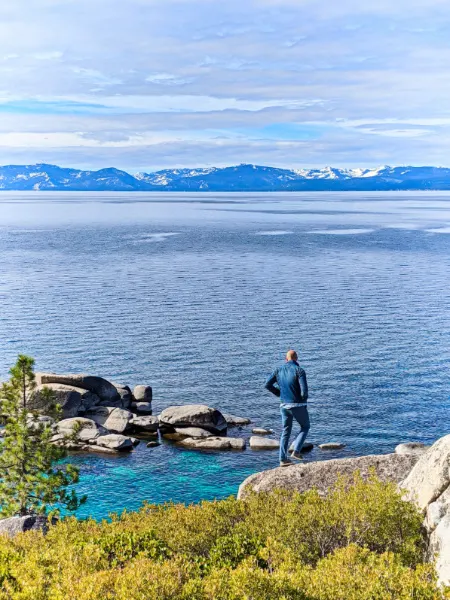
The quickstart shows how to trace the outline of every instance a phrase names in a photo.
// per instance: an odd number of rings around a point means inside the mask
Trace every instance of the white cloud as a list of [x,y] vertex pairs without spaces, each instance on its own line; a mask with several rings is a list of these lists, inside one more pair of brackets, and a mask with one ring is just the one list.
[[[165,166],[249,161],[290,166],[307,166],[421,162],[449,163],[450,147],[450,113],[446,101],[450,94],[450,81],[448,77],[450,20],[447,0],[379,0],[373,3],[356,0],[258,0],[218,2],[214,0],[131,0],[111,6],[110,0],[17,0],[0,5],[0,141],[6,162],[12,156],[31,162],[43,156],[56,163],[72,160],[140,167],[157,160]],[[295,138],[301,128],[307,132],[301,140]],[[279,126],[280,136],[266,128]]]

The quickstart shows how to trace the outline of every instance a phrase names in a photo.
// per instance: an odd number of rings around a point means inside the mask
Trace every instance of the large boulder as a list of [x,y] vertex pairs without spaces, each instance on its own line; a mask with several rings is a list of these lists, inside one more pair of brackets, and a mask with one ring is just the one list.
[[340,475],[351,477],[358,470],[363,478],[367,479],[373,471],[383,481],[401,482],[411,470],[418,460],[418,456],[410,455],[405,456],[394,454],[374,455],[354,458],[336,459],[324,461],[294,464],[288,468],[277,468],[252,475],[243,482],[239,489],[238,498],[244,498],[249,492],[268,492],[278,489],[284,489],[301,492],[315,488],[322,494],[326,494],[329,489],[335,485]]
[[107,407],[99,406],[87,411],[86,416],[94,421],[99,425],[111,432],[122,434],[128,427],[134,416],[133,413],[123,409],[112,407]]
[[186,427],[199,427],[220,435],[225,433],[227,429],[227,423],[221,412],[202,404],[191,404],[193,405],[175,406],[169,407],[162,412],[159,418],[161,425],[173,428]]
[[44,412],[51,411],[57,405],[61,406],[62,418],[66,418],[75,417],[78,413],[84,409],[83,400],[84,393],[92,396],[91,392],[72,386],[61,384],[47,384],[43,385],[38,385],[32,395],[28,404],[29,409]]
[[132,450],[135,445],[134,439],[132,438],[117,434],[108,434],[98,437],[95,441],[95,446],[101,447],[118,452],[128,452]]
[[149,402],[132,402],[131,405],[131,410],[137,413],[138,414],[151,415],[152,413],[152,404]]
[[436,501],[446,490],[450,484],[450,434],[434,443],[429,450],[422,455],[414,468],[402,484],[407,496],[410,500],[415,501],[420,510],[426,511],[428,505]]
[[39,385],[50,384],[60,384],[77,387],[91,392],[95,394],[99,397],[101,402],[116,402],[121,399],[115,386],[110,382],[100,377],[83,374],[62,374],[62,375],[51,373],[36,373],[36,381]]
[[98,437],[107,431],[102,427],[101,427],[93,420],[81,417],[71,418],[60,421],[56,427],[56,433],[52,440],[54,443],[64,445],[77,450],[77,445],[88,444],[93,444]]
[[145,402],[152,403],[152,387],[147,385],[135,385],[133,392],[133,396],[136,402]]
[[27,516],[16,516],[0,520],[0,535],[5,535],[9,537],[13,537],[17,534],[32,530],[42,531],[46,533],[50,524],[55,523],[56,518],[49,522],[48,517],[39,515],[29,515]]
[[132,419],[129,422],[127,430],[140,432],[138,431],[151,432],[157,432],[159,428],[159,420],[157,416],[143,416],[133,415]]
[[244,450],[246,446],[245,440],[241,438],[213,437],[209,437],[207,438],[187,438],[178,442],[178,445],[188,448],[202,450]]
[[105,400],[100,402],[100,405],[114,406],[119,408],[128,409],[130,408],[133,400],[131,389],[129,386],[115,383],[111,384],[116,388],[118,395],[117,401]]
[[424,525],[428,535],[428,550],[430,559],[436,559],[436,567],[439,581],[446,585],[450,585],[450,434],[436,441],[420,458],[417,463],[402,483],[401,486],[405,491],[406,498],[412,500],[424,514]]
[[450,513],[447,513],[440,521],[436,528],[431,533],[429,537],[429,544],[428,549],[429,559],[436,562],[436,569],[438,576],[439,582],[444,585],[450,585]]

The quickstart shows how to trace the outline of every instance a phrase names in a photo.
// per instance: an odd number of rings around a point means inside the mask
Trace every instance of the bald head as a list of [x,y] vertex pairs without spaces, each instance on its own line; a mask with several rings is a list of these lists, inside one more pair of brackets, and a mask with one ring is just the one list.
[[298,357],[297,353],[293,350],[289,350],[286,355],[286,361],[297,361]]

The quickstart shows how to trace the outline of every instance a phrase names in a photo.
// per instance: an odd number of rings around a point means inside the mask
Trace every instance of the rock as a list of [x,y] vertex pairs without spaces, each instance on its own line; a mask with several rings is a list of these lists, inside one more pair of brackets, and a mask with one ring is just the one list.
[[99,406],[87,411],[86,416],[88,417],[109,431],[116,433],[123,433],[129,426],[130,421],[132,421],[134,417],[133,413],[123,409],[111,407],[107,407]]
[[428,505],[424,524],[427,531],[430,532],[434,531],[445,516],[450,513],[450,487],[447,488],[435,501]]
[[204,438],[215,437],[211,432],[201,428],[193,427],[187,427],[185,428],[175,428],[175,431],[171,432],[164,433],[163,436],[166,439],[174,441],[180,441],[187,438],[193,438],[197,439],[200,438]]
[[48,517],[39,515],[29,515],[27,516],[16,516],[0,520],[0,534],[12,537],[20,533],[32,530],[42,531],[45,533],[48,531],[49,525],[56,523],[56,519],[53,519],[50,523]]
[[[303,445],[301,452],[304,453],[312,451],[313,447],[314,449],[314,445],[313,443],[305,442]],[[294,450],[294,443],[292,443],[289,449],[289,452],[293,452]]]
[[252,436],[250,439],[250,448],[260,450],[270,450],[268,449],[274,450],[279,448],[280,444],[278,440],[269,439],[265,437]]
[[134,387],[133,396],[136,402],[141,402],[152,403],[152,387],[144,385],[138,385]]
[[183,406],[173,406],[166,409],[160,414],[160,423],[164,426],[168,426],[173,428],[186,427],[199,427],[207,430],[215,434],[225,433],[227,428],[227,423],[222,414],[216,409],[211,408],[205,405],[185,405]]
[[416,502],[420,510],[425,511],[428,505],[437,500],[441,494],[450,486],[450,434],[436,441],[428,451],[421,455],[417,463],[408,476],[402,484],[402,488],[406,491],[407,498]]
[[112,405],[109,400],[101,401],[101,405],[115,406],[116,407],[126,409],[130,409],[133,399],[132,393],[130,387],[122,384],[112,383],[112,385],[116,388],[119,398]]
[[139,414],[146,414],[151,415],[152,413],[152,406],[151,402],[132,402],[131,405],[131,410],[132,410]]
[[214,437],[210,437],[208,438],[187,438],[179,442],[178,445],[189,448],[203,450],[244,450],[246,446],[245,440],[238,438]]
[[345,444],[336,442],[332,442],[328,443],[320,444],[319,447],[322,450],[339,450],[345,448],[346,446]]
[[120,452],[127,451],[131,451],[135,444],[135,440],[129,437],[124,436],[119,434],[106,434],[108,435],[103,435],[97,438],[95,445],[101,447],[110,449],[116,451]]
[[401,484],[401,488],[405,490],[407,499],[414,501],[425,516],[424,525],[428,535],[428,555],[431,560],[436,559],[436,569],[440,583],[450,585],[450,434],[436,441],[427,451],[420,455],[417,463]]
[[248,418],[223,413],[223,415],[226,421],[228,426],[231,427],[238,426],[238,427],[247,425],[251,423],[251,420]]
[[253,430],[252,428],[252,433],[256,435],[268,435],[273,434],[273,430],[272,429],[258,428],[254,428]]
[[160,446],[162,444],[158,441],[151,441],[147,443],[146,447],[148,448],[152,448]]
[[136,416],[134,414],[129,422],[127,430],[134,431],[156,432],[159,427],[159,420],[157,416]]
[[436,571],[438,575],[438,580],[440,584],[449,585],[450,581],[450,513],[447,513],[433,532],[429,538],[428,554],[431,561],[436,560]]
[[397,445],[395,449],[395,453],[401,455],[414,454],[421,455],[431,447],[422,443],[416,442],[410,442],[408,443],[404,443]]
[[[83,409],[82,396],[78,388],[71,386],[59,384],[38,385],[32,396],[28,405],[31,410],[36,410],[45,412],[50,411],[57,405],[61,405],[62,414],[62,418],[66,418],[75,417],[79,411]],[[46,394],[46,390],[50,391],[51,395],[50,397]]]
[[27,424],[31,430],[39,427],[42,425],[49,426],[53,429],[55,429],[55,419],[49,416],[43,415],[39,415],[35,414],[27,414]]
[[206,438],[214,436],[211,432],[205,429],[197,427],[187,427],[185,428],[175,428],[175,432],[182,435],[186,437],[199,438]]
[[80,448],[82,451],[100,454],[118,455],[120,453],[116,450],[110,448],[93,445],[85,445]]
[[[69,448],[70,449],[78,449],[77,442],[84,443],[95,443],[95,441],[102,433],[106,433],[106,430],[99,426],[93,420],[81,417],[62,420],[58,423],[56,427],[57,434],[52,439],[52,443],[60,443]],[[76,434],[74,433],[76,429],[79,429]]]
[[228,438],[228,440],[230,444],[232,450],[245,450],[246,448],[246,443],[245,439],[241,438]]
[[359,471],[362,477],[366,480],[370,475],[373,468],[379,480],[398,482],[402,481],[420,458],[413,455],[402,456],[394,453],[386,455],[377,455],[295,464],[287,469],[281,468],[260,472],[250,476],[240,485],[238,497],[243,499],[250,491],[261,492],[269,492],[278,488],[301,492],[316,488],[321,494],[325,494],[338,480],[339,475],[353,477],[354,471]]
[[92,392],[98,396],[101,402],[109,401],[113,403],[121,399],[116,388],[112,383],[100,377],[83,374],[66,374],[60,375],[52,373],[36,373],[36,382],[38,385],[51,384],[61,384],[69,386],[74,386]]

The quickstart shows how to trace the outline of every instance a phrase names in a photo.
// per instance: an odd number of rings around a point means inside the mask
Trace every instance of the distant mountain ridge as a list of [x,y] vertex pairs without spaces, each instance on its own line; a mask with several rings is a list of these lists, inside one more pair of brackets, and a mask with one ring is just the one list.
[[222,192],[317,191],[378,191],[401,190],[450,190],[450,168],[427,166],[420,167],[408,166],[385,166],[374,169],[344,169],[328,167],[320,169],[285,169],[247,164],[220,168],[216,167],[192,169],[170,169],[149,173],[139,173],[132,175],[124,171],[113,168],[106,168],[95,171],[86,171],[46,164],[34,165],[9,165],[0,167],[0,190],[21,191],[33,190],[52,191],[161,191],[180,192],[199,191]]

